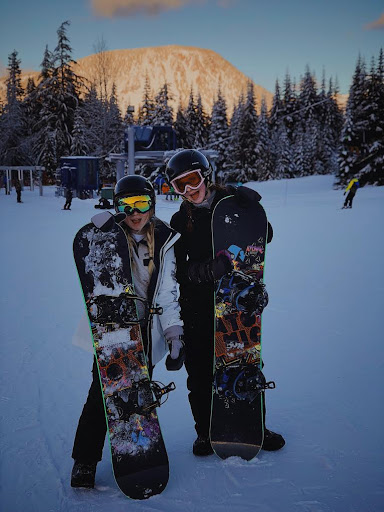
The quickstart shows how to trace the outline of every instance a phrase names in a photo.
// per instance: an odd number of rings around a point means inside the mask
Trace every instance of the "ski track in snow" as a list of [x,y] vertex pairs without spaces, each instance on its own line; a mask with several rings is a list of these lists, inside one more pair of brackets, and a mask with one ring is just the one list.
[[[277,390],[267,392],[267,426],[283,434],[288,442],[283,450],[275,453],[261,452],[258,458],[248,463],[237,458],[222,461],[216,457],[195,458],[190,450],[196,435],[187,397],[185,369],[175,373],[166,372],[163,361],[155,369],[154,378],[167,384],[174,379],[177,389],[158,412],[170,462],[170,479],[167,487],[161,495],[139,503],[125,498],[116,486],[111,469],[108,440],[98,469],[95,490],[73,490],[69,484],[72,465],[71,453],[76,426],[91,383],[92,356],[70,343],[85,308],[72,255],[72,241],[79,228],[90,221],[97,200],[73,200],[71,212],[61,210],[65,198],[55,198],[54,187],[44,187],[44,196],[26,189],[22,193],[23,204],[17,204],[15,193],[8,197],[0,193],[1,235],[0,353],[1,405],[0,510],[10,512],[119,512],[126,510],[137,512],[216,512],[230,510],[240,512],[382,512],[384,508],[384,410],[382,396],[384,381],[382,310],[384,302],[384,234],[382,228],[384,213],[384,187],[365,187],[357,192],[352,210],[341,210],[343,192],[333,190],[333,177],[324,176],[250,184],[263,196],[262,203],[274,228],[274,240],[267,246],[265,280],[270,300],[263,317],[263,355],[267,380],[276,380]],[[157,215],[168,222],[181,201],[170,202],[158,196]]]

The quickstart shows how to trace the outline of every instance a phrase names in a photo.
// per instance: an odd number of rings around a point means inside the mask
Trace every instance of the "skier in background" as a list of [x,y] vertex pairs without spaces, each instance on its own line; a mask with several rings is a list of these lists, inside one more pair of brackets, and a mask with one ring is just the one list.
[[343,206],[342,209],[351,208],[352,208],[352,203],[358,188],[359,188],[359,183],[358,179],[354,178],[352,178],[344,192],[344,197],[348,191],[348,195],[347,195]]
[[66,201],[63,208],[65,210],[71,210],[71,204],[73,196],[72,191],[70,187],[68,187],[66,191]]
[[[211,222],[213,209],[220,199],[233,194],[238,202],[243,206],[259,198],[257,193],[246,187],[226,187],[210,184],[212,168],[208,160],[201,152],[194,150],[181,150],[169,160],[166,171],[167,180],[184,199],[178,212],[173,215],[170,225],[182,235],[175,245],[177,268],[176,276],[180,284],[180,301],[184,323],[186,358],[185,364],[188,375],[187,385],[190,392],[189,399],[197,434],[197,438],[193,445],[193,453],[199,457],[213,453],[209,438],[212,392],[214,344],[214,281],[232,270],[232,261],[223,254],[212,259],[212,241]],[[285,443],[282,436],[265,429],[263,449],[271,451],[280,449]],[[268,243],[273,238],[272,226],[268,223]]]
[[[146,309],[142,301],[136,301],[149,373],[152,377],[154,365],[163,358],[168,347],[170,351],[165,364],[168,370],[178,370],[182,367],[185,357],[183,334],[183,322],[180,317],[179,290],[175,275],[175,259],[173,245],[180,235],[155,216],[155,194],[152,184],[142,176],[130,175],[119,180],[115,187],[114,207],[117,213],[126,213],[126,218],[121,224],[126,234],[131,250],[131,265],[136,294],[145,299],[149,305],[156,302],[163,310],[162,315],[154,315],[150,326]],[[94,359],[93,370],[93,378],[89,393],[80,418],[75,438],[72,457],[75,461],[71,477],[71,486],[93,488],[97,463],[101,460],[103,447],[107,428],[101,388],[96,361]],[[89,326],[88,337],[84,342],[89,342]],[[158,288],[156,296],[153,295]]]

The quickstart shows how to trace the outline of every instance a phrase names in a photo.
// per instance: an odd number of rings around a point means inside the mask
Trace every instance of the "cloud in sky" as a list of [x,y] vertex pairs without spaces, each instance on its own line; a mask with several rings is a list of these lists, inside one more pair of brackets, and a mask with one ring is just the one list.
[[[150,15],[156,15],[164,11],[177,9],[185,6],[188,4],[202,5],[208,0],[91,0],[91,5],[94,12],[97,16],[110,18],[117,17],[127,17],[139,14]],[[228,8],[234,5],[237,0],[216,0],[216,6],[223,8]]]
[[91,4],[94,11],[98,16],[111,18],[116,17],[132,16],[141,13],[141,14],[156,15],[163,11],[175,9],[179,8],[190,3],[190,0],[91,0]]
[[378,19],[366,25],[365,24],[365,29],[370,30],[376,29],[383,30],[384,30],[384,12]]

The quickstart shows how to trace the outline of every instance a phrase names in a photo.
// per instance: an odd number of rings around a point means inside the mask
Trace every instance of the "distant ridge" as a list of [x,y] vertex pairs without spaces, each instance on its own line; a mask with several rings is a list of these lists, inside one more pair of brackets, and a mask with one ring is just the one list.
[[[105,62],[109,70],[110,84],[115,81],[120,108],[124,114],[128,105],[134,105],[136,113],[142,101],[146,74],[148,74],[152,91],[155,96],[166,80],[170,87],[170,91],[174,98],[172,104],[176,111],[180,102],[186,107],[192,87],[196,99],[200,92],[206,113],[211,113],[213,103],[216,98],[219,82],[223,94],[227,102],[227,114],[231,115],[241,93],[245,92],[249,78],[216,52],[206,49],[174,45],[168,46],[112,50],[105,52]],[[97,69],[98,57],[96,53],[77,60],[76,73],[92,81],[97,77]],[[265,97],[268,107],[272,104],[273,94],[258,84],[254,84],[257,106],[259,111],[262,97]],[[22,81],[24,88],[30,76],[37,81],[40,72],[24,71]],[[0,77],[0,97],[5,98],[5,77]]]

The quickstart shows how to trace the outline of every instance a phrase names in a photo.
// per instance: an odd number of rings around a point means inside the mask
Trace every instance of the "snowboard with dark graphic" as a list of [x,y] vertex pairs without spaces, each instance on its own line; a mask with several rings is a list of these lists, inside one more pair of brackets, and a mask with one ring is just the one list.
[[166,387],[150,381],[137,314],[135,291],[131,273],[128,243],[124,232],[119,225],[112,223],[111,230],[104,232],[89,223],[78,231],[73,244],[74,256],[90,323],[104,401],[111,450],[113,469],[116,481],[122,492],[133,499],[144,499],[162,492],[167,484],[169,473],[168,459],[155,408],[160,405],[162,396],[174,387],[173,383]]
[[253,200],[247,208],[240,207],[232,196],[222,199],[216,206],[213,214],[212,225],[214,256],[225,253],[232,260],[233,270],[215,283],[215,302],[216,318],[215,341],[215,359],[211,424],[210,434],[212,447],[218,456],[222,458],[238,456],[249,461],[258,454],[263,442],[263,389],[274,387],[274,383],[266,383],[261,368],[261,314],[268,301],[263,281],[265,251],[268,225],[266,215],[263,208],[259,202]]

